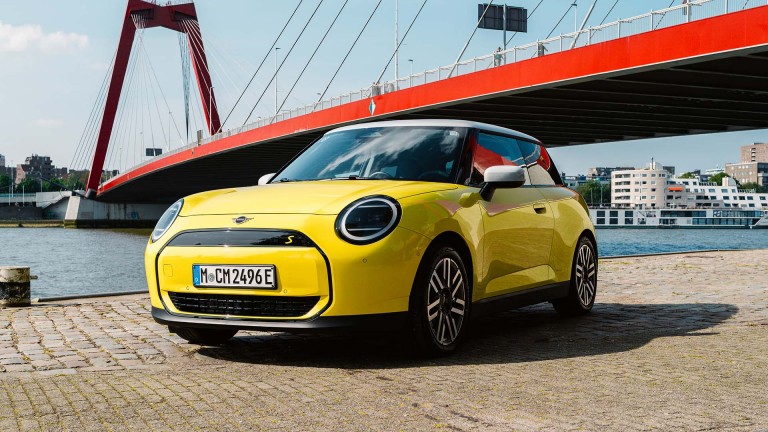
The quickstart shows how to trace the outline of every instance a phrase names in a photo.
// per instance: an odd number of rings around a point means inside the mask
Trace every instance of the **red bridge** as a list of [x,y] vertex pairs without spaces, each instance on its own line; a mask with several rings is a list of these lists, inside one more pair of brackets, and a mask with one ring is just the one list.
[[[198,25],[179,24],[197,20],[193,3],[160,6],[140,0],[129,0],[128,7],[101,123],[91,173],[101,173],[118,105],[135,26],[162,26],[186,34],[208,129],[212,137],[162,155],[99,184],[100,176],[92,174],[87,186],[97,191],[97,199],[109,202],[168,202],[187,194],[210,189],[255,184],[260,175],[275,171],[311,141],[329,129],[346,124],[386,119],[455,118],[487,122],[533,134],[551,147],[661,137],[768,128],[768,8],[765,1],[694,0],[674,8],[505,51],[502,61],[492,55],[436,70],[438,80],[430,81],[427,72],[349,96],[327,106],[307,107],[236,129],[219,132],[219,116]],[[624,35],[644,19],[648,31]]]

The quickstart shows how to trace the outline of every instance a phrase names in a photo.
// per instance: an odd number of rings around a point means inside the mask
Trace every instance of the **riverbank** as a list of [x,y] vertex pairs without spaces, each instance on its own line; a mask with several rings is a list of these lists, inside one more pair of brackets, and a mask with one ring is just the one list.
[[151,319],[147,295],[66,301],[20,309],[0,309],[0,362],[0,430],[130,430],[134,429],[189,430],[486,430],[490,431],[583,429],[588,430],[762,430],[768,428],[768,377],[768,285],[765,267],[768,251],[699,252],[678,255],[600,260],[597,301],[591,315],[573,318],[560,318],[547,303],[477,320],[462,350],[449,358],[417,359],[395,340],[368,335],[326,336],[241,331],[232,341],[218,348],[190,345]]
[[0,228],[32,228],[30,227],[39,228],[57,228],[64,227],[64,220],[54,220],[36,219],[34,220],[0,220]]

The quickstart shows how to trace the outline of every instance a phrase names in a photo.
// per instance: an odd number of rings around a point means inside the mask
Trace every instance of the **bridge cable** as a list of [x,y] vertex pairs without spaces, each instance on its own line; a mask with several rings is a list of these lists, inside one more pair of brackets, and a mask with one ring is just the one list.
[[[182,83],[184,99],[186,138],[186,142],[189,142],[189,130],[190,116],[189,111],[190,97],[189,93],[190,81],[190,65],[186,35],[182,33],[178,33],[178,37],[180,53],[182,73]],[[170,130],[169,132],[169,147],[170,145]]]
[[560,19],[557,23],[549,33],[545,39],[549,39],[551,36],[556,30],[573,7],[575,3],[572,3],[568,8]]
[[[530,19],[537,10],[540,7],[544,0],[540,0],[533,10],[527,15],[527,19]],[[505,46],[520,32],[515,31],[505,42]]]
[[232,108],[222,123],[220,129],[214,133],[221,131],[227,121],[241,100],[247,90],[266,61],[277,43],[303,2],[303,0],[300,0],[298,4],[291,14],[271,46],[248,82],[240,95],[237,99]]
[[383,0],[379,0],[363,27],[358,34],[352,45],[349,49],[336,70],[313,108],[314,109],[323,99],[329,88],[349,56],[354,48],[376,12],[381,4]]
[[116,53],[112,59],[104,78],[100,89],[96,99],[93,105],[85,126],[82,133],[74,154],[69,166],[74,168],[76,161],[79,165],[79,157],[84,145],[84,140],[89,129],[95,121],[94,116],[99,116],[98,112],[103,112],[103,109],[99,111],[99,108],[103,105],[103,101],[107,93],[106,91],[108,79],[111,75],[112,68],[113,70]]
[[600,25],[603,25],[611,13],[619,2],[619,0],[615,0],[614,4],[611,7],[604,17],[600,23]]
[[[392,55],[378,78],[375,83],[380,83],[381,80],[386,72],[386,71],[391,63],[403,42],[406,38],[412,27],[422,11],[428,0],[424,0],[421,6],[401,39]],[[492,4],[493,0],[491,0]]]
[[[450,78],[457,67],[460,61],[471,41],[474,35],[485,17],[487,12],[493,4],[493,0],[491,0],[486,6],[482,14],[467,41],[464,45],[461,51],[448,74],[448,78]],[[425,73],[425,83],[427,78]],[[439,68],[438,70],[438,76],[439,74]]]
[[[668,12],[664,12],[659,20],[656,24],[653,29],[654,30],[658,29],[658,28],[661,24],[667,13]],[[674,4],[676,0],[672,0],[667,8],[667,9],[671,8]],[[685,4],[685,1],[682,3]]]
[[[345,0],[335,17],[327,29],[325,33],[318,43],[315,49],[291,87],[286,94],[286,95],[278,109],[276,110],[278,114],[285,104],[289,96],[295,88],[301,78],[320,48],[341,14],[345,8],[349,1],[350,0]],[[270,123],[274,122],[276,118],[275,115]]]
[[[219,64],[224,72],[221,76],[217,71],[212,69],[207,63],[202,64],[211,79],[217,78],[217,81],[224,85],[223,87],[227,95],[231,95],[230,90],[226,85],[226,81],[222,77],[222,75],[231,83],[233,87],[237,87],[232,78],[226,72],[227,68],[223,67],[216,54],[216,50],[211,49],[206,57]],[[202,57],[205,53],[202,52],[202,44],[204,43],[199,27],[194,26],[195,21],[187,20],[181,22],[182,26],[187,34],[195,41],[198,41],[200,45],[194,44],[191,45],[198,56]],[[211,98],[209,102],[211,105],[210,110],[214,108],[218,111],[219,100]],[[212,90],[213,86],[213,82],[210,83]],[[216,134],[215,130],[211,135]],[[213,48],[212,47],[209,43],[209,48]]]
[[261,101],[268,89],[268,86],[272,84],[276,77],[278,72],[280,71],[298,42],[313,19],[324,0],[320,0],[317,6],[307,21],[286,55],[275,72],[257,101],[254,105],[246,119],[243,124],[243,126],[247,123],[254,111],[256,107]]

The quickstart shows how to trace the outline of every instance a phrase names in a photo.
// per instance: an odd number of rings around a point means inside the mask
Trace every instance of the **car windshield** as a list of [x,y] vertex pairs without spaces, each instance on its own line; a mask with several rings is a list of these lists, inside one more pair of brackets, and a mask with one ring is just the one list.
[[466,132],[466,128],[437,127],[391,127],[383,127],[354,129],[328,133],[322,137],[275,176],[273,182],[290,181],[346,179],[389,179],[446,182],[451,182],[455,178],[454,170],[458,165],[457,161]]

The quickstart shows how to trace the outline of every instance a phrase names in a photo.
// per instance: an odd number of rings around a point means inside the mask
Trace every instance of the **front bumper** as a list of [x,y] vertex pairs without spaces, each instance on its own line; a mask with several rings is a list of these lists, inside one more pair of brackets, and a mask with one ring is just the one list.
[[278,321],[250,320],[230,318],[202,318],[191,316],[183,316],[171,314],[167,310],[153,306],[151,313],[156,322],[165,325],[183,327],[219,329],[224,328],[247,330],[296,332],[343,330],[391,331],[405,328],[407,321],[407,312],[400,312],[380,314],[348,316],[321,316],[313,319],[300,321]]
[[[338,238],[333,230],[334,216],[281,215],[277,216],[253,215],[253,226],[292,226],[301,229],[288,234],[306,235],[306,244],[295,244],[300,237],[294,237],[291,244],[261,245],[226,247],[192,241],[189,245],[168,240],[162,244],[149,243],[145,257],[148,285],[156,320],[169,326],[228,327],[289,330],[296,329],[331,328],[362,325],[375,328],[380,319],[374,316],[387,316],[408,311],[410,290],[421,257],[428,244],[428,238],[407,229],[397,228],[387,238],[370,245],[352,245]],[[217,288],[199,288],[192,285],[191,270],[193,264],[272,264],[276,266],[277,288],[272,290]],[[203,231],[270,231],[263,228],[227,227],[222,216],[179,218],[169,240],[184,233]],[[203,228],[218,225],[223,228]]]

